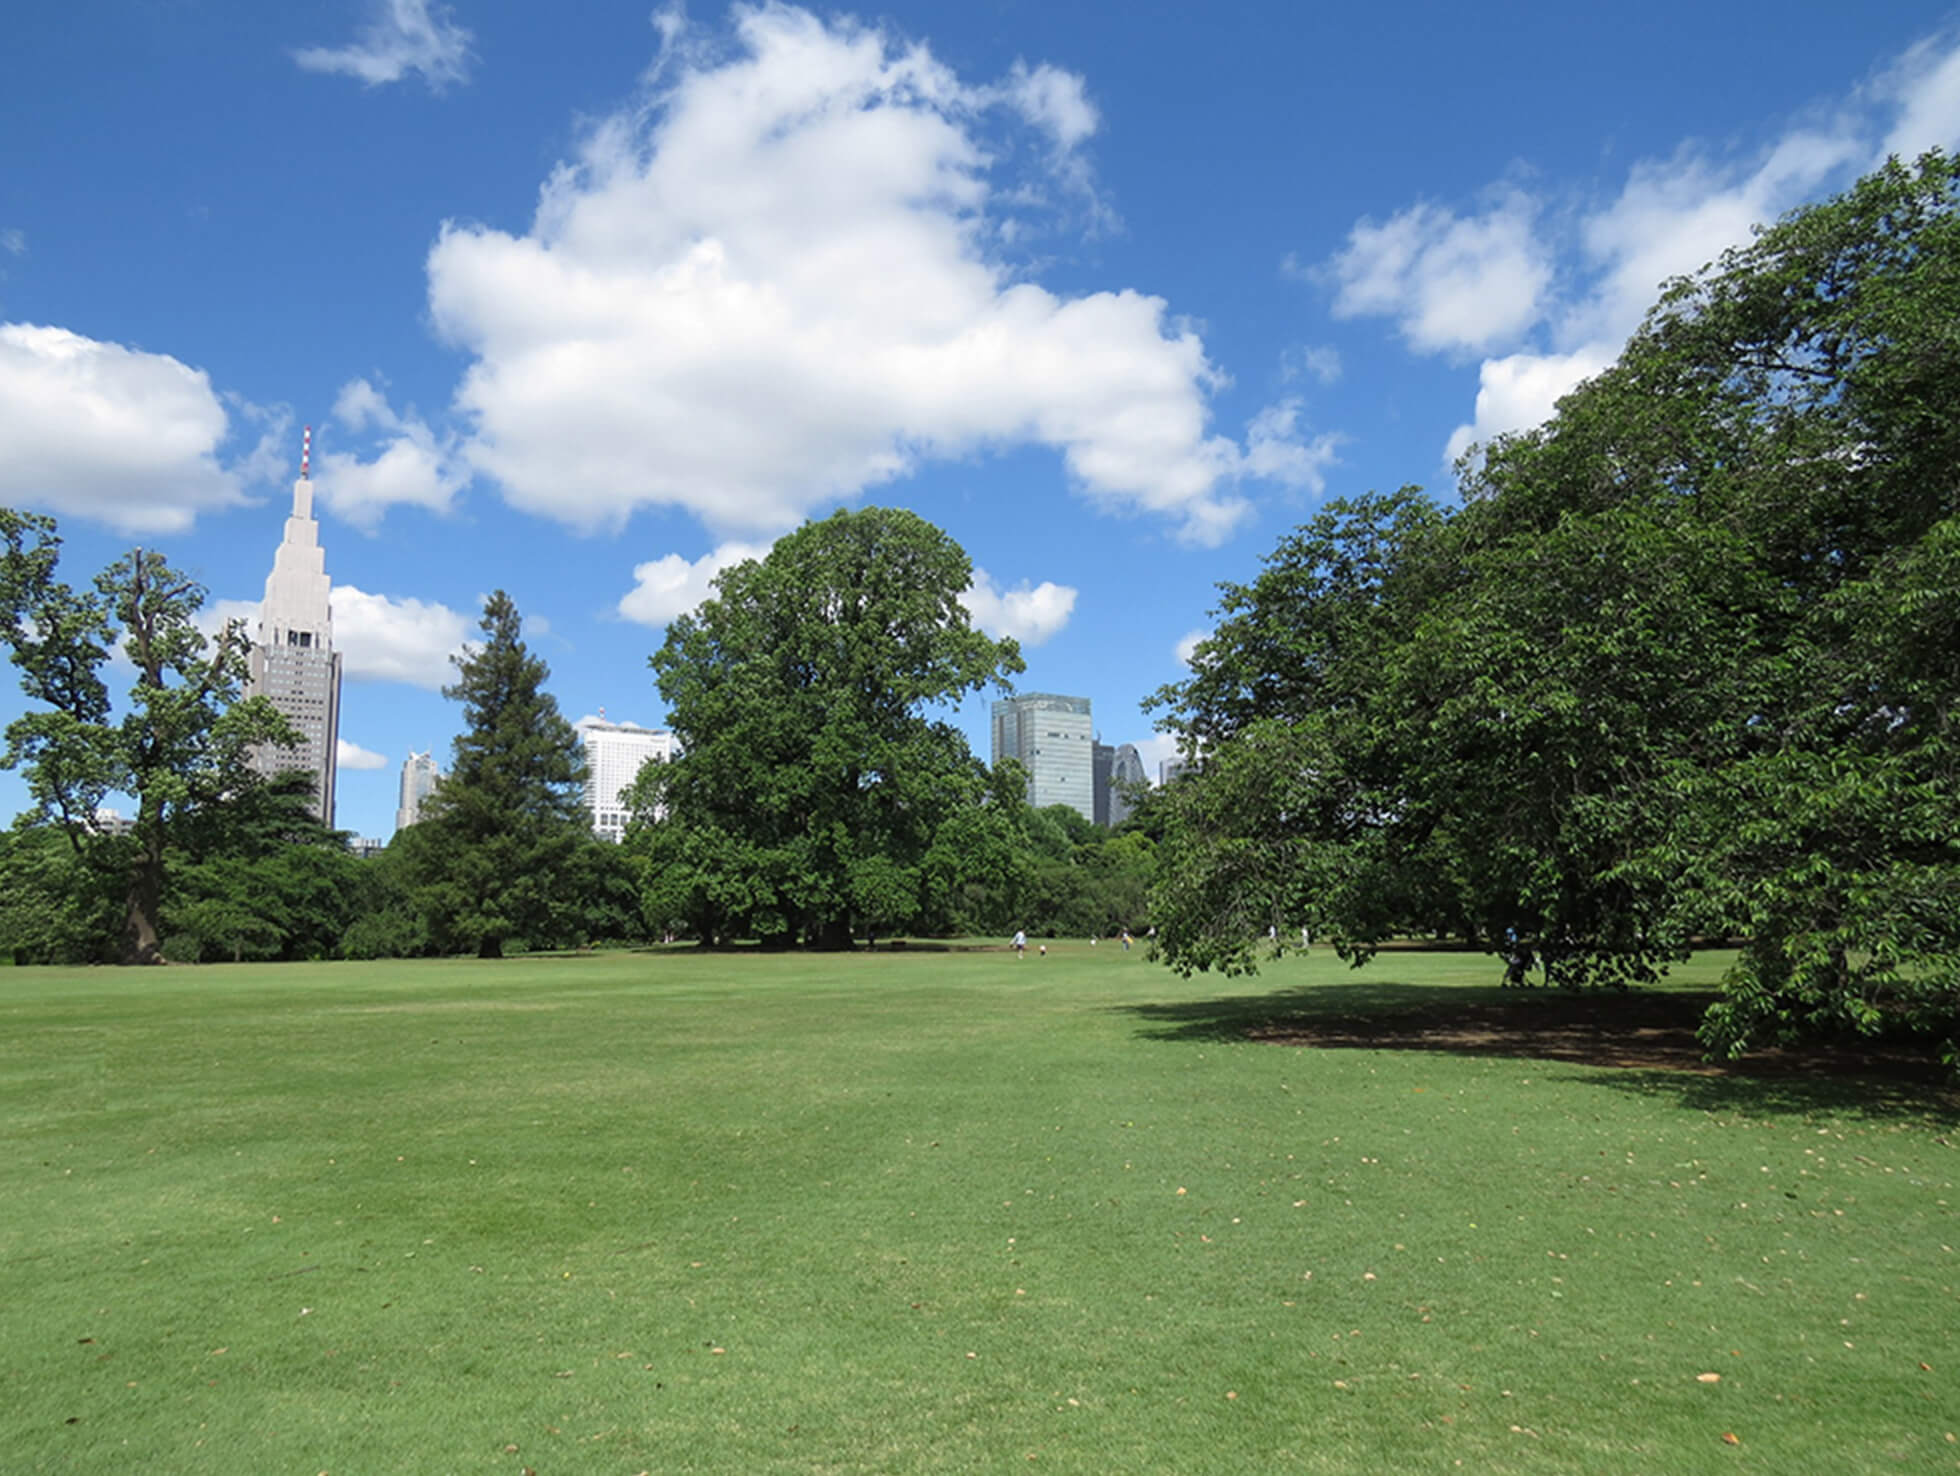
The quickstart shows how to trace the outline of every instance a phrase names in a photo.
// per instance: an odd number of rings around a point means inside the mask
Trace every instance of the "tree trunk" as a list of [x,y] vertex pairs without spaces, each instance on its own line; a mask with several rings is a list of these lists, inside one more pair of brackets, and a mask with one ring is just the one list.
[[822,951],[846,951],[852,948],[853,943],[850,919],[846,916],[826,919],[819,928],[815,946]]
[[503,956],[501,938],[497,936],[485,936],[480,941],[478,955],[478,959],[501,959]]
[[163,962],[160,944],[159,920],[162,864],[161,855],[152,855],[147,846],[132,864],[128,882],[126,915],[123,933],[121,962],[126,965],[151,965]]

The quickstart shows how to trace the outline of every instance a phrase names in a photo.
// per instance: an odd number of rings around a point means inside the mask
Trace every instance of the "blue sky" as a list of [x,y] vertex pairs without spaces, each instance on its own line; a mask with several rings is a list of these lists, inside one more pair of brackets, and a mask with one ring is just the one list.
[[[368,836],[390,834],[399,764],[410,748],[447,750],[460,716],[438,691],[487,591],[512,593],[566,715],[665,720],[645,659],[721,564],[838,505],[903,504],[950,531],[975,559],[975,618],[1024,642],[1024,688],[1090,695],[1103,738],[1162,755],[1138,700],[1178,674],[1223,579],[1248,579],[1277,538],[1328,498],[1414,482],[1450,496],[1452,454],[1486,435],[1537,422],[1564,389],[1610,360],[1666,276],[1698,267],[1781,211],[1836,191],[1891,152],[1960,144],[1960,14],[1942,3],[1333,6],[988,0],[865,11],[371,0],[78,2],[14,15],[0,66],[0,502],[58,513],[76,580],[140,541],[201,578],[221,613],[251,614],[282,529],[304,424],[315,426],[315,480],[345,668],[339,824]],[[0,775],[0,811],[25,806],[18,775]],[[984,698],[960,716],[984,756]]]

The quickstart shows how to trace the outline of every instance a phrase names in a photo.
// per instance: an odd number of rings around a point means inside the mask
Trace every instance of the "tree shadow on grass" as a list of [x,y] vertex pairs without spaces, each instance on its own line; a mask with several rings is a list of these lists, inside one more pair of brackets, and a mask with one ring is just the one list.
[[1642,1097],[1670,1100],[1684,1109],[1719,1116],[1829,1116],[1874,1119],[1919,1118],[1936,1127],[1960,1128],[1960,1095],[1932,1062],[1921,1059],[1911,1071],[1846,1066],[1836,1071],[1786,1068],[1770,1071],[1754,1069],[1748,1060],[1720,1069],[1691,1072],[1673,1069],[1637,1069],[1572,1076],[1609,1090]]
[[1616,1090],[1675,1098],[1696,1111],[1773,1113],[1827,1111],[1890,1116],[1913,1113],[1951,1121],[1960,1115],[1960,1096],[1921,1042],[1857,1040],[1759,1052],[1737,1062],[1707,1062],[1695,1031],[1714,994],[1688,990],[1552,991],[1414,985],[1384,982],[1296,987],[1258,994],[1129,1006],[1126,1011],[1149,1023],[1145,1038],[1169,1042],[1254,1042],[1301,1048],[1417,1051],[1556,1062],[1587,1068],[1616,1068],[1584,1078]]

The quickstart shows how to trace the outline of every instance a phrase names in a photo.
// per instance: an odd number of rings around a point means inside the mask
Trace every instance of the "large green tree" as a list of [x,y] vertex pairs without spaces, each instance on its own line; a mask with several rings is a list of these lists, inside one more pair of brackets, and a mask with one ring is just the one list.
[[1016,644],[975,631],[960,600],[971,579],[971,561],[944,532],[905,510],[870,508],[811,522],[778,541],[768,556],[721,572],[713,599],[672,623],[652,663],[683,753],[658,773],[663,835],[656,841],[658,910],[707,936],[754,935],[771,941],[847,947],[857,926],[902,928],[946,902],[957,888],[948,875],[947,827],[968,825],[990,794],[989,777],[957,729],[933,711],[1023,668]]
[[1628,693],[1658,675],[1632,710],[1586,707],[1580,717],[1646,733],[1646,763],[1601,787],[1594,810],[1618,815],[1610,849],[1593,868],[1602,890],[1625,886],[1655,902],[1661,929],[1712,931],[1748,940],[1703,1035],[1722,1054],[1802,1033],[1869,1032],[1899,1021],[1945,1032],[1960,1009],[1960,785],[1956,785],[1954,562],[1960,481],[1960,163],[1935,152],[1910,165],[1894,160],[1838,198],[1796,212],[1696,276],[1672,283],[1616,364],[1568,398],[1548,425],[1497,443],[1472,481],[1467,519],[1502,526],[1521,550],[1548,549],[1618,527],[1640,530],[1607,567],[1643,600],[1606,599],[1566,623],[1629,671],[1610,680]]
[[1491,944],[1514,935],[1535,944],[1568,982],[1648,977],[1699,932],[1748,940],[1703,1034],[1723,1054],[1798,1033],[1875,1030],[1897,1022],[1945,1033],[1960,1011],[1960,375],[1960,164],[1938,153],[1885,167],[1839,198],[1796,212],[1696,276],[1671,284],[1615,365],[1568,396],[1545,426],[1497,441],[1469,468],[1465,505],[1453,514],[1412,516],[1376,501],[1334,509],[1287,543],[1255,586],[1228,589],[1224,619],[1188,681],[1164,693],[1170,724],[1207,753],[1199,781],[1173,790],[1160,893],[1171,959],[1187,967],[1249,964],[1248,936],[1267,914],[1323,924],[1358,957],[1390,931],[1440,931]]
[[[59,540],[51,518],[0,508],[0,629],[35,708],[9,725],[2,766],[22,768],[34,803],[33,821],[58,828],[78,860],[96,874],[114,878],[122,899],[118,958],[125,963],[155,963],[163,958],[162,914],[169,883],[168,856],[177,834],[194,824],[222,824],[225,810],[260,783],[247,764],[254,745],[297,741],[288,723],[264,697],[242,698],[249,638],[235,621],[209,641],[194,622],[206,591],[152,550],[134,549],[79,590],[58,578]],[[137,804],[133,826],[125,836],[101,832],[94,813],[115,795],[129,795]],[[119,712],[102,673],[114,650],[133,668],[133,680]]]
[[1384,676],[1410,638],[1432,590],[1451,576],[1431,553],[1446,515],[1413,487],[1334,503],[1280,542],[1252,584],[1224,584],[1217,627],[1194,653],[1191,676],[1150,699],[1199,767],[1161,794],[1156,806],[1164,831],[1153,910],[1163,954],[1180,969],[1247,970],[1269,930],[1285,937],[1304,924],[1360,959],[1384,936],[1424,928],[1418,918],[1450,909],[1409,854],[1425,832],[1410,816],[1411,731],[1401,704],[1386,699]]
[[468,949],[485,958],[501,957],[506,941],[522,940],[533,946],[561,942],[578,930],[571,865],[589,835],[582,800],[585,766],[582,744],[544,686],[549,669],[523,642],[520,612],[500,589],[485,600],[479,644],[455,659],[458,679],[443,694],[464,706],[465,731],[455,740],[451,768],[414,830],[412,878],[435,947]]

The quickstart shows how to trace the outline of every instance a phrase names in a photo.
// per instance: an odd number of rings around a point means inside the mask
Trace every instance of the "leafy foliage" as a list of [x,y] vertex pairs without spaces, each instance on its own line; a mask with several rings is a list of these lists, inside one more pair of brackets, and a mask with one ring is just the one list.
[[[997,870],[1005,832],[974,815],[991,793],[988,775],[952,724],[929,716],[929,710],[1023,669],[1015,642],[993,640],[973,629],[959,598],[971,580],[971,561],[947,535],[909,512],[871,507],[807,524],[778,541],[767,557],[730,568],[717,577],[715,597],[670,625],[666,641],[650,660],[683,752],[656,775],[661,835],[647,844],[659,860],[648,910],[710,939],[749,934],[772,942],[848,946],[856,927],[893,929],[956,912],[954,862],[969,853],[981,871]],[[954,839],[955,826],[971,851],[953,851]]]
[[[76,590],[56,577],[60,542],[51,519],[0,508],[0,636],[9,646],[26,694],[38,707],[9,725],[3,766],[23,768],[34,804],[33,821],[57,828],[81,864],[98,878],[115,877],[123,898],[117,958],[126,963],[155,963],[163,957],[162,911],[169,883],[168,850],[181,830],[216,824],[259,784],[246,759],[256,744],[295,742],[291,728],[266,698],[242,698],[248,639],[235,621],[209,643],[193,621],[206,592],[153,551],[136,549],[99,574],[89,590]],[[94,812],[119,792],[134,797],[138,810],[129,836],[99,833]],[[119,716],[100,670],[117,649],[134,669],[134,679]]]
[[91,867],[57,827],[23,821],[0,837],[0,945],[16,964],[114,963],[126,908],[117,873],[108,867]]
[[186,828],[172,857],[173,894],[164,911],[173,961],[218,961],[319,959],[338,956],[348,927],[376,903],[375,867],[347,851],[345,834],[323,825],[313,814],[313,776],[290,770],[270,777],[260,786],[234,797],[219,813],[223,825],[201,823]]
[[1206,758],[1197,782],[1173,787],[1158,900],[1169,959],[1182,968],[1249,968],[1266,918],[1320,925],[1356,961],[1393,932],[1442,932],[1495,948],[1531,945],[1560,983],[1648,980],[1702,933],[1749,940],[1704,1033],[1721,1054],[1798,1033],[1875,1031],[1894,1023],[1945,1032],[1960,1010],[1960,759],[1955,746],[1960,654],[1960,164],[1935,152],[1911,166],[1894,161],[1840,198],[1796,213],[1696,277],[1672,283],[1616,364],[1566,398],[1545,427],[1501,439],[1467,468],[1466,506],[1447,516],[1409,493],[1334,506],[1283,543],[1253,586],[1226,586],[1222,621],[1185,681],[1158,694],[1169,725]]

